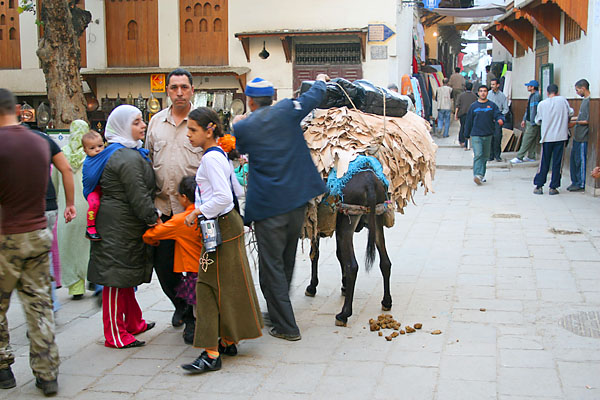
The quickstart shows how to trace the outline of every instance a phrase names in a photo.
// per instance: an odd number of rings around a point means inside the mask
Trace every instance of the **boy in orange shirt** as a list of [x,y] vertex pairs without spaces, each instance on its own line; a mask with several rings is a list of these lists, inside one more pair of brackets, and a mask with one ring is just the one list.
[[[176,214],[169,220],[147,230],[143,237],[144,242],[150,245],[157,246],[160,240],[175,240],[174,265],[174,272],[185,273],[181,283],[176,288],[176,296],[182,298],[195,309],[196,301],[196,283],[202,249],[202,239],[199,231],[194,228],[185,225],[185,219],[194,209],[196,183],[194,176],[186,176],[181,180],[178,190],[178,199],[181,205],[185,208],[184,212]],[[186,325],[184,331],[183,336],[185,344],[193,344],[196,318],[192,315],[184,319]]]

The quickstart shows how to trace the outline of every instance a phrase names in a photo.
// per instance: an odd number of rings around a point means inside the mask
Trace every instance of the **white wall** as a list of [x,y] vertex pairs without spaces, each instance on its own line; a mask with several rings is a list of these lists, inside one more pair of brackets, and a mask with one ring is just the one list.
[[[251,61],[247,62],[241,43],[234,37],[235,32],[292,29],[320,29],[365,28],[371,23],[383,23],[398,33],[384,43],[367,44],[366,59],[363,63],[363,77],[383,86],[392,82],[399,83],[401,74],[410,73],[412,57],[412,29],[414,8],[399,7],[400,0],[371,0],[366,8],[363,1],[333,0],[262,0],[258,1],[229,0],[229,66],[249,66],[248,80],[261,76],[272,81],[278,90],[278,97],[291,96],[293,79],[292,63],[287,63],[278,37],[264,39],[271,56],[266,60],[259,59],[258,54],[262,48],[263,38],[251,39],[250,44]],[[35,53],[37,46],[37,29],[34,15],[30,13],[20,15],[22,63],[22,70],[4,71],[0,75],[0,85],[18,92],[45,93],[45,80]],[[177,0],[158,0],[159,16],[158,30],[159,34],[159,66],[163,68],[174,68],[179,66],[179,10]],[[107,69],[106,38],[104,0],[86,0],[86,9],[92,13],[92,21],[86,30],[87,50],[87,69]],[[140,90],[136,77],[129,81],[115,78],[115,82],[122,82],[121,96],[125,96],[130,89],[137,95]],[[371,60],[371,45],[388,45],[388,58],[384,60]],[[112,97],[113,85],[99,83],[99,97],[108,92]],[[311,41],[341,40],[341,37],[310,37]],[[108,79],[99,79],[106,83],[112,78]]]
[[492,58],[494,62],[507,62],[512,60],[512,56],[504,46],[494,38],[492,38]]
[[[287,0],[263,0],[259,1],[231,0],[229,4],[229,64],[233,66],[247,66],[252,69],[248,76],[248,80],[260,76],[273,82],[278,91],[278,97],[285,97],[291,95],[293,82],[292,63],[286,63],[281,43],[278,37],[250,39],[250,61],[248,64],[240,41],[236,37],[234,33],[271,30],[363,28],[370,23],[383,23],[396,32],[396,0],[371,0],[367,8],[362,1],[332,0],[305,0],[301,1]],[[397,82],[398,59],[400,52],[396,44],[397,34],[384,43],[388,48],[388,60],[370,60],[370,44],[366,50],[366,60],[363,64],[363,77],[381,85],[386,85],[392,81]],[[259,59],[258,54],[262,49],[263,41],[266,41],[266,47],[271,56],[266,60]],[[410,32],[401,36],[412,41],[412,9],[410,20]],[[324,40],[312,37],[309,39],[315,42]]]
[[92,15],[92,20],[86,30],[86,36],[87,42],[86,46],[87,64],[87,69],[102,69],[107,67],[106,35],[105,28],[105,19],[104,0],[86,0],[86,8]]
[[[600,42],[600,5],[594,7],[595,2],[590,1],[588,25],[588,35],[582,33],[581,39],[567,44],[558,44],[555,40],[549,47],[549,63],[554,63],[554,79],[559,88],[559,94],[569,98],[577,98],[574,85],[577,80],[584,78],[590,82],[590,91],[593,98],[600,98],[600,75],[595,68],[600,62],[600,52],[594,50]],[[535,52],[529,49],[525,56],[513,59],[513,68],[515,79],[513,83],[513,99],[525,99],[529,96],[523,84],[535,76]],[[564,17],[561,29],[561,38],[564,28]]]
[[179,26],[179,1],[169,0],[158,0],[158,34],[159,56],[159,66],[163,68],[177,68],[180,64]]

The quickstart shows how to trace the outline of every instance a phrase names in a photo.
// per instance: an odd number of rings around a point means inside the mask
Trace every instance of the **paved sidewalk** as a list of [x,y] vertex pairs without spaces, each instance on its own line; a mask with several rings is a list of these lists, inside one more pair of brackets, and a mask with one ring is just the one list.
[[[241,343],[238,357],[223,359],[223,370],[201,376],[186,376],[178,365],[196,358],[198,351],[182,343],[182,330],[170,327],[171,308],[156,280],[139,288],[137,295],[148,320],[158,321],[155,329],[139,336],[148,343],[144,348],[120,350],[103,347],[100,312],[89,292],[82,301],[70,301],[64,288],[58,291],[64,306],[57,314],[58,342],[62,360],[59,398],[92,399],[185,399],[194,398],[227,399],[507,399],[600,399],[600,200],[585,194],[562,191],[559,196],[532,195],[533,168],[489,169],[486,185],[475,186],[470,169],[438,170],[434,184],[435,193],[424,196],[420,192],[385,236],[392,263],[391,289],[393,300],[392,316],[404,325],[422,322],[422,330],[387,341],[369,330],[368,320],[381,314],[382,282],[377,266],[367,274],[363,267],[366,232],[358,233],[355,242],[360,268],[353,313],[346,328],[334,326],[334,315],[341,310],[340,272],[332,239],[322,240],[320,284],[315,298],[303,296],[311,274],[306,241],[300,253],[291,293],[303,339],[292,343],[270,337],[265,330],[262,338]],[[19,385],[16,389],[0,391],[0,399],[41,398],[29,369],[23,312],[15,295],[8,317],[17,360],[13,367]],[[563,188],[569,185],[568,177],[563,176]],[[430,335],[432,330],[441,330],[441,335]]]

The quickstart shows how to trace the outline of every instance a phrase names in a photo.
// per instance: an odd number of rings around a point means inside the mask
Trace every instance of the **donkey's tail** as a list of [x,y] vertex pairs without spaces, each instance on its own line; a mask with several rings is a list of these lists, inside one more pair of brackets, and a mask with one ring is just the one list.
[[368,239],[365,259],[366,269],[368,272],[371,268],[375,259],[376,241],[376,235],[377,231],[376,222],[376,203],[377,201],[376,196],[375,179],[370,180],[366,187],[367,203],[369,208],[368,221]]

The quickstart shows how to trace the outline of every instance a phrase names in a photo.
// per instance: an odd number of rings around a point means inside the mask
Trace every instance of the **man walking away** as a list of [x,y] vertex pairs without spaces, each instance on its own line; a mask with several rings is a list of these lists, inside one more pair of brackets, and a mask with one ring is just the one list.
[[474,155],[473,166],[474,181],[478,186],[485,182],[486,165],[490,152],[492,136],[497,122],[501,127],[504,123],[504,118],[497,105],[487,99],[488,91],[487,86],[481,85],[478,92],[479,99],[471,105],[467,114],[465,128],[465,138],[471,138]]
[[456,103],[454,116],[455,120],[460,120],[459,141],[460,145],[466,149],[464,150],[468,150],[468,139],[466,139],[464,134],[465,128],[465,123],[468,111],[470,107],[477,99],[477,95],[474,93],[472,91],[473,86],[471,82],[465,82],[466,91],[460,94],[456,100]]
[[570,172],[572,184],[566,189],[569,191],[581,191],[585,190],[587,149],[589,128],[589,104],[590,98],[589,83],[586,79],[582,79],[576,82],[575,87],[577,94],[584,98],[580,106],[578,115],[575,122],[574,133],[570,158]]
[[464,76],[460,72],[460,68],[456,67],[454,71],[455,71],[450,77],[449,81],[449,85],[452,89],[452,97],[456,103],[459,96],[465,89],[465,80]]
[[53,235],[46,229],[45,200],[51,156],[48,142],[18,123],[15,107],[16,103],[14,95],[6,89],[0,89],[0,174],[0,301],[0,389],[15,388],[16,382],[10,366],[15,359],[9,345],[9,331],[6,317],[13,289],[17,289],[27,320],[30,345],[30,364],[36,379],[36,385],[47,396],[56,394],[58,390],[57,380],[59,361],[58,349],[55,342],[54,319],[52,307],[49,256]]
[[[509,161],[514,164],[525,162],[531,162],[535,161],[536,155],[536,148],[540,138],[540,126],[535,123],[535,119],[537,112],[537,108],[540,101],[540,95],[538,89],[540,84],[535,80],[531,80],[530,82],[526,83],[527,89],[530,94],[527,105],[527,108],[520,126],[525,129],[522,136],[521,145],[516,157]],[[527,158],[524,154],[528,154]]]
[[563,153],[568,139],[568,131],[569,117],[573,112],[564,96],[558,96],[558,86],[554,84],[550,84],[547,89],[549,97],[539,103],[537,113],[535,120],[536,124],[541,124],[541,134],[542,152],[540,165],[534,179],[534,183],[536,187],[532,193],[542,195],[543,193],[543,187],[546,182],[549,169],[552,167],[552,175],[549,192],[550,196],[559,194],[557,189],[560,185]]
[[449,81],[448,78],[443,78],[443,86],[436,88],[435,99],[437,101],[438,109],[438,131],[443,131],[443,137],[448,137],[449,135],[450,116],[452,107],[452,88],[448,85]]
[[297,245],[304,219],[307,201],[327,191],[326,187],[313,162],[300,125],[301,120],[319,104],[326,92],[327,75],[319,74],[313,87],[296,99],[285,99],[272,106],[274,90],[272,83],[257,77],[248,84],[245,93],[249,98],[249,107],[253,114],[233,125],[237,148],[240,153],[249,155],[249,165],[247,199],[244,219],[247,224],[253,221],[258,247],[260,285],[265,298],[272,327],[268,333],[275,337],[292,341],[302,339],[297,325],[289,296],[289,291],[294,269]]
[[491,80],[496,78],[496,76],[491,70],[491,66],[489,65],[485,67],[486,73],[486,85],[489,89],[491,86]]
[[[488,99],[497,105],[501,112],[504,120],[509,110],[508,107],[508,102],[506,97],[500,89],[499,80],[494,77],[491,81],[491,85],[492,91],[488,95]],[[502,148],[501,150],[502,135],[502,126],[499,124],[495,124],[492,140],[491,151],[489,158],[489,162],[495,159],[498,163],[502,161],[501,156]]]

